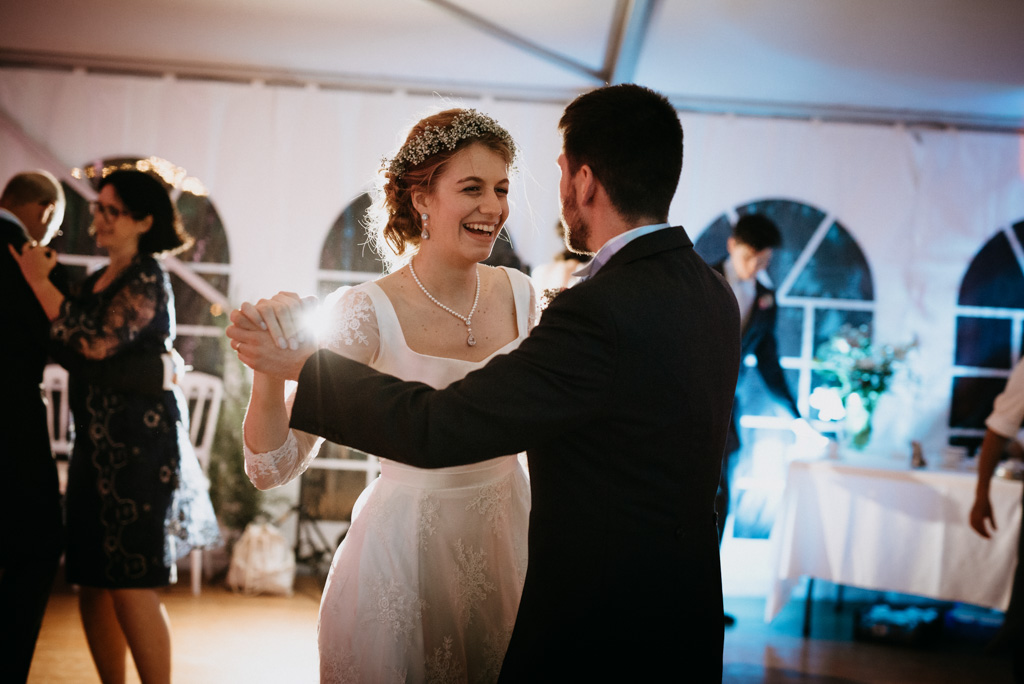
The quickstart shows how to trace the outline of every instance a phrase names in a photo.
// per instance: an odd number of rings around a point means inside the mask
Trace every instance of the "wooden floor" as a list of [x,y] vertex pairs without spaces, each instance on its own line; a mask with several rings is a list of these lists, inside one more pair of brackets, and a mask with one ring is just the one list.
[[[852,640],[854,604],[837,613],[828,601],[816,601],[812,639],[801,638],[803,603],[792,600],[770,626],[763,622],[764,600],[727,597],[726,609],[738,618],[736,626],[726,631],[724,684],[909,684],[1010,683],[1008,656],[986,656],[980,642],[946,639],[926,649],[869,644]],[[164,598],[172,623],[174,681],[181,684],[291,684],[317,681],[316,623],[320,592],[317,579],[299,575],[293,597],[247,597],[234,594],[222,585],[206,585],[200,597],[190,595],[187,573],[181,583],[165,591]],[[56,586],[48,608],[29,679],[30,684],[86,684],[98,682],[77,614],[77,599],[70,586]],[[132,669],[128,683],[139,682]]]

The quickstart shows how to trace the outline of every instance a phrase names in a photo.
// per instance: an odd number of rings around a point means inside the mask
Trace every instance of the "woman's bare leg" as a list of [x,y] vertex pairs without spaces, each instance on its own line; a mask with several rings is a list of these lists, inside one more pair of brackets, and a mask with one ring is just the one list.
[[116,589],[111,591],[114,609],[143,684],[169,684],[171,679],[171,639],[169,618],[156,589]]
[[127,644],[124,634],[121,629],[110,590],[81,586],[79,592],[79,606],[82,623],[93,660],[103,684],[125,684]]

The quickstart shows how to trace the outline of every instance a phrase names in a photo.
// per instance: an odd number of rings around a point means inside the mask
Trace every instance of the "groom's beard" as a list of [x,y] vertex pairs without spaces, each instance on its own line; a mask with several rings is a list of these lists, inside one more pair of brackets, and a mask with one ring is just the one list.
[[574,187],[570,187],[568,194],[562,201],[561,212],[561,217],[564,228],[565,243],[568,249],[579,254],[593,254],[588,245],[590,234],[590,228],[586,221],[580,215],[576,192]]

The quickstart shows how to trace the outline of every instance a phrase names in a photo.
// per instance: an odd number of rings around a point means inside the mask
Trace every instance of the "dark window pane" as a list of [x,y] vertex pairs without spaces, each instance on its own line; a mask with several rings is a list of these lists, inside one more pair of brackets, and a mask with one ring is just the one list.
[[953,381],[953,395],[949,421],[949,427],[960,428],[985,429],[984,421],[991,412],[995,398],[1004,388],[1006,384],[1006,378],[974,377],[955,377]]
[[188,335],[183,335],[176,338],[173,346],[192,369],[221,377],[223,376],[224,358],[226,343],[226,338],[222,336],[213,337],[205,336],[201,337]]
[[833,223],[820,244],[793,286],[791,294],[798,296],[816,297],[870,301],[874,300],[870,269],[860,248],[847,230],[838,223]]
[[186,231],[194,240],[193,246],[176,256],[184,262],[230,263],[230,258],[227,237],[218,214],[211,201],[206,197],[183,192],[177,201],[177,206]]
[[1024,219],[1012,225],[1012,229],[1016,237],[1019,244],[1024,245]]
[[[221,317],[223,313],[218,308],[215,310],[212,303],[204,296],[181,280],[174,272],[169,274],[175,299],[175,310],[178,324],[201,325],[227,325]],[[222,293],[227,294],[229,276],[220,274],[196,274],[205,281],[209,283],[217,290]]]
[[995,307],[1024,309],[1024,275],[1005,233],[999,232],[980,250],[973,260],[962,282],[958,303],[963,306]]
[[965,446],[968,450],[969,457],[972,457],[976,455],[982,441],[982,437],[958,436],[951,436],[947,442],[952,446]]
[[365,193],[355,199],[341,214],[335,222],[325,240],[320,259],[320,268],[326,270],[382,273],[384,267],[376,253],[368,243],[366,228],[364,228],[365,214],[371,203],[370,195]]
[[723,214],[707,227],[697,240],[694,246],[696,252],[709,264],[716,264],[724,260],[727,256],[727,241],[731,234],[732,226],[727,216]]
[[829,309],[818,309],[815,314],[813,345],[815,351],[823,344],[837,334],[844,325],[848,325],[854,328],[858,328],[862,325],[870,325],[873,320],[872,312]]
[[1011,321],[1007,319],[996,319],[959,316],[957,319],[955,361],[956,365],[986,368],[1009,369],[1011,365]]
[[804,309],[794,307],[779,307],[776,325],[776,334],[779,355],[786,357],[801,357],[802,334]]
[[529,266],[524,264],[515,249],[511,237],[506,227],[502,227],[500,232],[494,243],[491,253],[488,258],[481,262],[487,265],[496,267],[503,266],[519,270],[527,274],[531,272]]

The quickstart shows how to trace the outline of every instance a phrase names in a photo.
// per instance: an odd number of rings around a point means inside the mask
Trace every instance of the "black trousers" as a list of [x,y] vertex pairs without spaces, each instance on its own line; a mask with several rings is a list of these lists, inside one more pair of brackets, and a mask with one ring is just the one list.
[[51,558],[8,559],[0,571],[0,650],[0,682],[8,683],[26,682],[46,607],[59,565],[59,556]]

